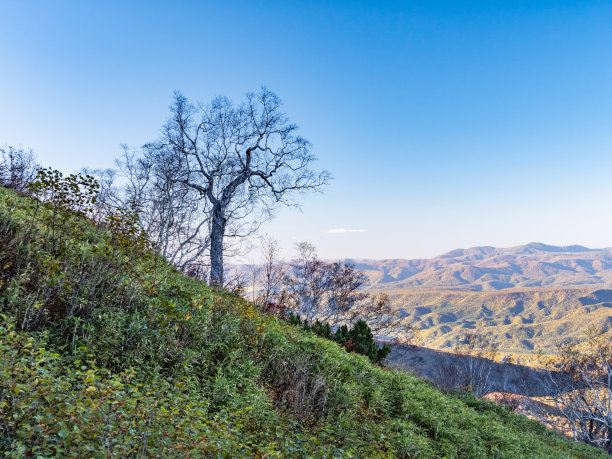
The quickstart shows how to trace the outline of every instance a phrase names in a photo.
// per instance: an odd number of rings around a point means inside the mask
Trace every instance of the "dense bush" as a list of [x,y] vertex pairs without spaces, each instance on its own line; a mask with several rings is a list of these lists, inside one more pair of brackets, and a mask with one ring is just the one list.
[[45,204],[0,188],[0,448],[8,457],[71,456],[98,457],[546,457],[599,457],[595,449],[572,443],[529,420],[501,410],[490,403],[442,395],[426,383],[410,375],[374,366],[366,356],[348,353],[337,343],[300,330],[273,316],[265,315],[242,298],[186,277],[147,248],[131,241],[130,224],[114,226],[108,219],[94,226],[86,213]]
[[391,351],[390,345],[386,344],[380,346],[374,341],[372,331],[366,322],[362,320],[357,321],[351,329],[346,325],[339,326],[334,333],[329,323],[322,323],[318,320],[310,324],[307,319],[302,320],[297,314],[289,313],[288,318],[289,323],[300,327],[304,330],[313,332],[318,336],[327,339],[332,340],[341,345],[348,351],[367,356],[374,363],[382,363]]
[[[21,201],[21,206],[9,195],[5,195],[0,215],[0,262],[3,268],[0,274],[0,291],[4,308],[9,308],[16,316],[21,328],[25,330],[40,330],[48,323],[73,331],[65,336],[71,340],[73,333],[79,333],[84,319],[88,319],[96,308],[120,303],[129,308],[136,295],[134,281],[144,279],[143,275],[152,270],[157,259],[148,248],[148,241],[129,212],[122,209],[109,209],[102,213],[94,207],[98,185],[91,176],[71,175],[65,178],[60,172],[47,169],[39,169],[36,180],[28,185],[28,190],[38,199]],[[140,258],[141,262],[134,265],[132,257]]]
[[388,355],[391,351],[390,345],[386,344],[380,346],[374,341],[371,329],[365,321],[359,319],[350,330],[344,324],[334,335],[334,340],[345,347],[349,351],[355,352],[367,356],[373,363],[381,363]]

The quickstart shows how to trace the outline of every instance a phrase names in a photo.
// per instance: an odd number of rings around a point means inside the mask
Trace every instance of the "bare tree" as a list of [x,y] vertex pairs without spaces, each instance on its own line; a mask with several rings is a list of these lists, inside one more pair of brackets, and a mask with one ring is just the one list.
[[341,318],[345,317],[358,302],[364,299],[367,295],[358,289],[367,282],[367,277],[351,265],[338,262],[329,263],[319,259],[314,246],[306,242],[297,243],[298,255],[291,264],[290,271],[286,281],[291,308],[304,319],[311,321],[315,319],[334,324],[338,323]]
[[176,266],[183,270],[195,264],[203,264],[203,258],[209,248],[209,238],[210,214],[206,202],[200,199],[196,192],[185,184],[185,160],[181,155],[177,155],[170,149],[158,144],[146,144],[139,154],[124,147],[123,155],[116,163],[126,180],[124,199],[138,207],[144,229],[150,234],[160,253]]
[[209,247],[208,238],[210,218],[205,208],[206,202],[200,200],[196,192],[185,184],[183,180],[185,171],[181,156],[176,155],[170,150],[161,148],[157,145],[149,144],[137,150],[123,146],[123,155],[115,161],[117,169],[85,171],[95,176],[100,184],[98,203],[99,208],[117,207],[134,209],[138,215],[140,225],[150,237],[153,244],[168,261],[182,270],[194,275],[201,275],[205,270],[203,266],[206,253]]
[[324,303],[329,281],[326,266],[324,262],[318,259],[315,248],[312,244],[305,242],[301,242],[296,245],[298,254],[291,264],[291,267],[285,282],[290,293],[289,296],[290,308],[301,317],[311,322],[318,315],[320,315]]
[[302,318],[310,322],[317,320],[335,326],[343,324],[354,324],[361,320],[367,323],[374,335],[398,340],[402,337],[410,341],[414,336],[415,330],[411,327],[402,324],[402,318],[393,310],[389,297],[384,294],[372,296],[362,290],[369,279],[351,263],[327,262],[319,259],[312,244],[302,242],[297,245],[298,255],[292,262],[285,281],[286,298],[289,308]]
[[465,333],[463,340],[455,347],[455,352],[462,355],[461,364],[461,374],[463,378],[463,385],[478,396],[481,396],[489,392],[493,386],[492,372],[494,361],[497,356],[499,345],[493,341],[491,336],[478,333]]
[[[612,456],[612,340],[606,329],[590,331],[587,342],[581,344],[573,340],[568,340],[559,346],[559,359],[550,361],[548,365],[548,382],[553,394],[551,398],[557,410],[557,416],[553,425],[558,431],[570,431],[575,441],[581,441],[602,448]],[[560,369],[564,377],[557,376]]]
[[265,307],[271,303],[275,303],[280,304],[284,303],[284,290],[283,283],[286,276],[286,271],[285,266],[280,259],[280,250],[278,241],[268,235],[261,239],[262,260],[263,262],[257,274],[260,280],[259,284],[260,290],[255,301],[260,307]]
[[259,297],[258,291],[262,267],[251,260],[248,266],[249,276],[251,295],[251,300],[254,304],[258,304],[258,295]]
[[413,344],[418,336],[418,330],[413,324],[405,323],[403,319],[394,309],[390,297],[385,292],[374,295],[369,295],[363,299],[360,303],[353,307],[349,316],[349,322],[354,323],[360,320],[367,322],[372,331],[372,333],[380,339],[384,339],[405,344]]
[[493,372],[495,364],[494,360],[497,356],[498,344],[494,343],[491,337],[478,333],[466,333],[454,350],[457,355],[454,359],[446,358],[441,360],[434,371],[436,383],[441,390],[448,391],[458,390],[471,392],[480,397],[492,391],[496,383]]
[[9,146],[0,147],[0,185],[25,193],[27,185],[33,181],[37,171],[40,167],[37,163],[34,155],[31,149],[16,148]]
[[159,146],[172,151],[175,155],[180,156],[185,169],[183,183],[199,193],[200,198],[210,206],[207,210],[211,217],[209,234],[210,248],[211,285],[223,285],[223,265],[224,243],[228,236],[244,236],[253,233],[265,219],[270,217],[277,204],[295,205],[293,198],[296,194],[319,189],[329,181],[329,174],[325,171],[316,172],[311,167],[316,158],[310,152],[310,143],[297,134],[297,126],[291,123],[280,110],[281,101],[275,94],[264,88],[257,94],[247,94],[245,102],[237,106],[224,97],[217,97],[208,105],[191,105],[181,93],[176,93],[170,119],[165,126]]

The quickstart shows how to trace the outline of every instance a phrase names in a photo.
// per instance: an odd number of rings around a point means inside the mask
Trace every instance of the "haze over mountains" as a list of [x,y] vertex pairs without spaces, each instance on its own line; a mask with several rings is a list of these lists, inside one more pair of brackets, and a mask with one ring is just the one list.
[[592,249],[578,245],[566,246],[553,246],[540,243],[529,244],[510,248],[498,248],[487,246],[455,250],[431,259],[397,259],[377,260],[349,259],[370,278],[370,288],[393,289],[444,289],[478,291],[502,290],[512,288],[563,287],[612,287],[612,248]]

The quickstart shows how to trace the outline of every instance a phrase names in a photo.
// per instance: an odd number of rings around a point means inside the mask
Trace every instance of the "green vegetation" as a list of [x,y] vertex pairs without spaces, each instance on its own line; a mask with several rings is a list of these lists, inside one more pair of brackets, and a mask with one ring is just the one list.
[[372,331],[366,322],[362,320],[357,321],[351,329],[346,325],[342,325],[333,333],[329,323],[322,323],[317,320],[311,324],[304,318],[303,322],[297,314],[290,313],[288,319],[289,323],[293,325],[300,326],[303,330],[312,332],[320,337],[332,340],[341,345],[348,351],[367,356],[374,363],[382,363],[392,350],[387,343],[380,347],[374,342]]
[[367,357],[346,352],[342,346],[260,312],[237,294],[214,289],[184,275],[155,255],[138,231],[130,212],[97,210],[88,178],[49,176],[36,192],[47,200],[45,206],[0,187],[0,448],[7,457],[174,457],[497,457],[607,457],[604,453],[585,445],[572,443],[535,422],[516,415],[508,409],[468,396],[446,396],[415,376],[374,366]]

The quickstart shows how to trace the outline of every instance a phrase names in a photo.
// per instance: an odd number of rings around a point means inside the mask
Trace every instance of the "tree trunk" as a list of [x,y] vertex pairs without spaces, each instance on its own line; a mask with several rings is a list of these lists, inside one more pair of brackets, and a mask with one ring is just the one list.
[[211,273],[210,278],[210,285],[223,287],[223,242],[226,220],[223,216],[223,212],[220,205],[216,204],[213,209],[213,213],[211,233],[210,248]]

